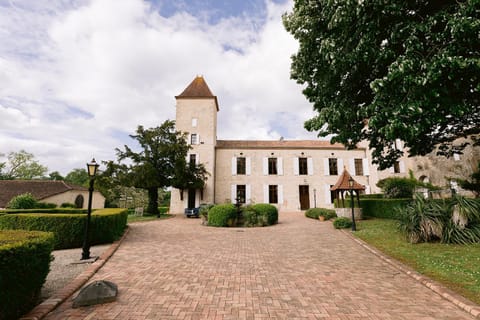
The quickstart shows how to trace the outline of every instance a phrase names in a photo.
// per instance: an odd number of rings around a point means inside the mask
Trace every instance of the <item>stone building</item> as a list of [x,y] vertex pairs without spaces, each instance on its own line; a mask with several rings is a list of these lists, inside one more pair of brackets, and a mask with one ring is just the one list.
[[[190,162],[203,163],[210,175],[202,190],[189,189],[186,196],[181,199],[179,190],[172,189],[170,212],[175,213],[182,213],[185,208],[194,208],[203,203],[226,203],[235,202],[238,197],[242,203],[272,203],[282,210],[296,211],[316,207],[331,207],[334,195],[330,190],[345,168],[360,183],[366,186],[365,193],[376,193],[380,191],[376,186],[378,180],[391,176],[407,176],[408,170],[406,158],[401,158],[392,168],[381,171],[371,164],[371,154],[366,144],[359,144],[358,149],[348,150],[342,145],[319,140],[282,140],[272,141],[250,140],[217,140],[217,114],[220,110],[217,97],[213,95],[203,77],[197,76],[180,95],[176,96],[176,129],[188,133],[188,138],[192,148],[187,156]],[[398,141],[399,149],[402,144]]]

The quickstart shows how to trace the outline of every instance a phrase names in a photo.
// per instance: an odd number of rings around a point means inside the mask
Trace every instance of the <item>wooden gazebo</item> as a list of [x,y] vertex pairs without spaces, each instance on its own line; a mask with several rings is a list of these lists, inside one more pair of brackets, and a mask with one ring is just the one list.
[[[334,186],[330,188],[330,190],[335,192],[335,198],[338,199],[341,194],[342,206],[345,207],[344,198],[344,193],[347,191],[353,190],[356,194],[359,208],[360,206],[360,199],[359,201],[360,190],[365,190],[365,186],[360,184],[354,180],[346,169],[345,167],[344,170],[342,174]],[[353,185],[351,188],[349,183],[350,179],[353,181]]]

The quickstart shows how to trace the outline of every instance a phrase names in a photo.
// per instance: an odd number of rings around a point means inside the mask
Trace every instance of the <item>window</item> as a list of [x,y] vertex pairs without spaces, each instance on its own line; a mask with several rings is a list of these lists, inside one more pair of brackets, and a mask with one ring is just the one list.
[[299,162],[299,175],[307,175],[308,173],[308,169],[307,158],[298,158]]
[[268,174],[271,175],[276,175],[277,173],[277,158],[268,158]]
[[336,158],[330,158],[328,159],[329,167],[329,171],[330,175],[338,175],[338,171],[337,160]]
[[237,157],[236,165],[237,169],[236,173],[239,175],[245,175],[246,173],[246,158],[244,157]]
[[278,203],[278,186],[276,185],[269,185],[269,203]]
[[193,144],[191,145],[198,144],[198,138],[197,134],[191,134],[191,142],[189,143]]
[[354,159],[355,171],[355,175],[360,176],[364,175],[363,170],[363,159]]
[[196,154],[190,154],[189,158],[189,162],[190,166],[195,166],[196,164]]
[[394,163],[393,170],[394,168],[394,173],[400,173],[400,165],[399,161],[397,161]]
[[245,202],[246,196],[246,185],[237,185],[237,198],[239,199],[238,203],[240,203],[244,204],[246,201]]

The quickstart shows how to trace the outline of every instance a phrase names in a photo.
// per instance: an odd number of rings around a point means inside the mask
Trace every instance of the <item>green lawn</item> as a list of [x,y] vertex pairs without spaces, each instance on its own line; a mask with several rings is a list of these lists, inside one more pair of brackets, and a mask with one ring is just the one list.
[[157,216],[145,215],[147,216],[136,216],[133,214],[128,215],[127,223],[138,222],[151,221],[153,220],[164,219],[172,217],[172,215],[162,213],[159,219]]
[[396,229],[395,220],[373,219],[360,221],[354,235],[390,256],[413,268],[419,272],[443,284],[447,287],[480,305],[480,244],[470,245],[452,245],[437,243],[409,244]]

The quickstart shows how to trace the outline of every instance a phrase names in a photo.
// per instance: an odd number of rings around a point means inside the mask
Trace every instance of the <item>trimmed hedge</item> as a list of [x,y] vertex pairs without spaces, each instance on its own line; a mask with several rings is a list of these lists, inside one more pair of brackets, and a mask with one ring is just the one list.
[[87,209],[62,208],[36,208],[34,209],[9,209],[1,210],[0,212],[11,214],[12,213],[16,214],[23,213],[48,213],[57,214],[64,213],[68,214],[83,213],[83,214],[87,213]]
[[325,219],[326,220],[336,217],[336,215],[335,210],[323,208],[311,208],[305,211],[305,216],[314,219],[319,219],[320,216],[323,216]]
[[[83,242],[86,214],[9,214],[0,216],[0,229],[16,229],[46,231],[54,233],[54,248],[59,249],[76,248],[81,247]],[[103,209],[92,212],[90,228],[90,244],[92,245],[112,242],[119,238],[123,233],[127,222],[127,210],[123,209]]]
[[[360,199],[360,207],[362,208],[362,212],[363,216],[391,219],[397,219],[395,207],[402,207],[406,206],[414,200],[412,199]],[[345,207],[351,207],[351,201],[345,201]],[[359,205],[358,204],[356,198],[355,200],[355,206]]]
[[0,320],[10,320],[17,319],[36,305],[41,290],[49,271],[50,263],[52,259],[51,253],[53,249],[54,235],[50,233],[34,231],[14,230],[2,230],[0,236]]
[[222,204],[213,206],[208,212],[208,226],[225,227],[230,227],[236,225],[237,211],[235,205],[231,204]]
[[352,225],[352,220],[348,219],[350,218],[342,217],[338,217],[340,218],[336,218],[333,222],[333,225],[335,229],[341,229],[350,228]]
[[265,215],[267,219],[267,224],[270,225],[277,224],[278,222],[278,212],[277,208],[273,205],[269,204],[265,204],[259,203],[260,204],[256,204],[252,205],[252,208],[260,215]]

